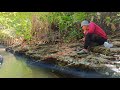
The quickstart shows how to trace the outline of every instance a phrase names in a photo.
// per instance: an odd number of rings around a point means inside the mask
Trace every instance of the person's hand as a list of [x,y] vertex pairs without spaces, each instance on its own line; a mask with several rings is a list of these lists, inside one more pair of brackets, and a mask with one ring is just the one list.
[[88,50],[86,49],[82,49],[87,53],[88,53]]
[[82,38],[81,41],[85,41],[85,38]]

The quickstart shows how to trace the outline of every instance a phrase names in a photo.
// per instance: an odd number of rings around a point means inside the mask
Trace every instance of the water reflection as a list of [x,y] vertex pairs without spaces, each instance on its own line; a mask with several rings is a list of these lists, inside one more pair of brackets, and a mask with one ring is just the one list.
[[0,55],[2,55],[4,59],[2,66],[0,69],[0,78],[56,78],[58,77],[54,74],[44,69],[35,67],[31,67],[27,66],[27,64],[25,62],[25,58],[20,57],[16,57],[12,54],[5,51],[5,48],[1,47],[0,48]]

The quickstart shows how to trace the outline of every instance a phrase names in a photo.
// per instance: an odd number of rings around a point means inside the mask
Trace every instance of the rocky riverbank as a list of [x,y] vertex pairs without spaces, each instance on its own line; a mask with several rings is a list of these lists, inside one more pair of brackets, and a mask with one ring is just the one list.
[[[106,77],[110,77],[114,78],[118,77],[119,79],[120,75],[120,34],[117,35],[112,37],[110,37],[110,41],[112,42],[114,46],[113,47],[109,49],[104,47],[105,46],[98,46],[94,48],[92,48],[90,53],[88,54],[77,55],[77,52],[82,49],[83,45],[82,43],[71,43],[67,44],[63,43],[55,44],[48,44],[30,45],[23,45],[25,46],[19,45],[5,48],[7,49],[5,50],[11,52],[14,54],[22,54],[29,58],[35,59],[35,60],[39,62],[40,61],[44,62],[47,64],[54,64],[59,66],[68,68],[75,69],[79,71],[80,70],[88,72],[96,72]],[[92,77],[94,78],[94,74]]]

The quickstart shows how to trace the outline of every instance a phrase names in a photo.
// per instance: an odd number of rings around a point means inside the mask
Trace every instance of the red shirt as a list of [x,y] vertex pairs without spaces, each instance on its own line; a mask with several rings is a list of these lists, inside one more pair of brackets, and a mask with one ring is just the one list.
[[92,22],[90,22],[89,26],[89,30],[88,30],[83,34],[87,35],[85,34],[90,33],[97,34],[97,35],[102,37],[106,39],[107,39],[107,36],[103,29],[102,30],[99,26]]

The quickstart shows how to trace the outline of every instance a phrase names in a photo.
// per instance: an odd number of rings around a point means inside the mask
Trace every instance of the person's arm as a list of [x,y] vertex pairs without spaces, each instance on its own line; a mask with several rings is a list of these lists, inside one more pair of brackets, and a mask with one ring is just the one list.
[[83,32],[84,36],[82,39],[79,40],[83,42],[85,41],[85,37],[86,31]]
[[85,38],[84,45],[84,49],[88,49],[88,48],[91,44],[91,42],[92,34],[88,33],[87,34]]

